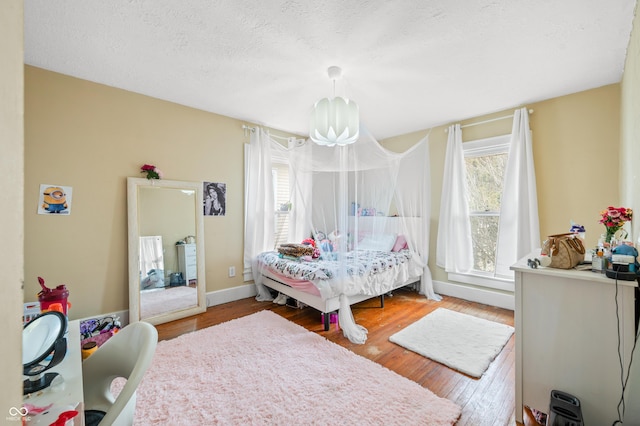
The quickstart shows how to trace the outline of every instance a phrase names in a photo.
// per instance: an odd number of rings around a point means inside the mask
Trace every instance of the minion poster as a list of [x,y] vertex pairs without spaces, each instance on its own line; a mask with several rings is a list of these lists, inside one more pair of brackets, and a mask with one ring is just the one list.
[[57,185],[41,184],[40,186],[38,208],[38,214],[53,215],[68,215],[71,213],[72,197],[72,187]]

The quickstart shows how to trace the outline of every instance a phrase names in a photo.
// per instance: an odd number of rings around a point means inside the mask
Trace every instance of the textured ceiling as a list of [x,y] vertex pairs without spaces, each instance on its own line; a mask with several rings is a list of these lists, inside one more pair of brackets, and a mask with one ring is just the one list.
[[336,82],[335,94],[355,100],[360,108],[361,122],[377,139],[381,139],[621,81],[636,0],[216,0],[25,0],[25,63],[53,71],[290,132],[307,135],[310,110],[316,99],[333,95],[334,89],[326,70],[334,64],[343,68],[343,78]]

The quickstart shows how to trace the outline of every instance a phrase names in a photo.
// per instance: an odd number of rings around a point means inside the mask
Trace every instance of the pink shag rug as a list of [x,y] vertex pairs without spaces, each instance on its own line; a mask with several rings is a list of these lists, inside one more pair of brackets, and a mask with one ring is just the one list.
[[462,409],[452,401],[438,397],[429,390],[372,361],[358,355],[269,311],[262,311],[254,314],[181,336],[171,340],[159,342],[154,359],[138,389],[135,425],[262,425],[266,424],[343,425],[349,424],[384,425],[453,425],[459,416]]

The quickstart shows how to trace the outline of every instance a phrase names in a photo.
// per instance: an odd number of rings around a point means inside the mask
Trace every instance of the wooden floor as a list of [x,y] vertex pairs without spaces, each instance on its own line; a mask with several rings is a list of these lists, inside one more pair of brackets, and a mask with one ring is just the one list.
[[[406,289],[395,290],[392,297],[385,297],[385,307],[381,309],[379,299],[374,299],[352,306],[355,321],[368,329],[368,339],[364,345],[352,344],[333,324],[329,331],[324,331],[319,312],[309,307],[301,309],[278,305],[271,302],[258,302],[251,298],[211,307],[203,314],[157,326],[160,340],[170,339],[182,334],[204,328],[267,309],[272,311],[360,355],[370,359],[424,386],[439,396],[452,400],[462,407],[462,414],[456,425],[482,426],[515,425],[515,390],[514,335],[480,379],[470,377],[389,342],[389,336],[418,320],[436,308],[441,307],[513,326],[514,320],[512,311],[445,296],[441,302],[430,301],[413,291]],[[527,412],[524,425],[532,426],[537,424]]]

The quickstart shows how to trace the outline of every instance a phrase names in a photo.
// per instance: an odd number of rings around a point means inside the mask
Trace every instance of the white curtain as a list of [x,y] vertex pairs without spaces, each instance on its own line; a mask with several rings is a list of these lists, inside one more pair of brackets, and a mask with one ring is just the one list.
[[313,202],[308,195],[313,191],[313,187],[312,176],[307,173],[299,173],[296,171],[298,166],[302,164],[308,164],[311,160],[311,144],[309,141],[299,140],[294,138],[290,141],[286,155],[289,165],[290,197],[293,207],[291,211],[291,219],[289,223],[289,241],[298,242],[310,237],[312,233],[312,228],[311,230]]
[[467,187],[461,129],[460,124],[449,126],[442,191],[437,241],[436,264],[448,272],[461,273],[468,272],[473,267],[473,256],[471,231],[467,198]]
[[532,149],[532,140],[527,108],[521,108],[514,112],[510,149],[505,172],[498,237],[498,247],[496,263],[496,274],[504,276],[513,277],[513,272],[509,269],[515,262],[540,246],[540,239],[536,183]]
[[257,287],[257,300],[262,301],[274,300],[269,291],[261,284],[260,275],[255,261],[258,254],[268,248],[273,249],[275,232],[274,220],[275,212],[272,170],[272,146],[269,142],[269,136],[264,130],[257,128],[251,132],[250,144],[245,147],[245,227],[244,260],[245,268],[251,267],[253,277]]
[[162,275],[164,271],[163,249],[162,236],[142,236],[140,239],[140,264],[141,262],[140,270],[144,277],[151,270],[160,270]]
[[[420,293],[432,300],[441,301],[442,297],[434,292],[431,272],[428,266],[430,238],[430,220],[431,202],[431,185],[430,172],[428,168],[430,164],[429,147],[429,137],[428,135],[402,155],[397,181],[402,183],[397,186],[395,194],[395,203],[402,221],[403,233],[408,239],[409,246],[415,247],[414,252],[423,266],[423,273],[421,281]],[[423,220],[416,221],[403,219],[419,217]],[[425,173],[415,173],[419,169],[427,169]],[[415,197],[416,192],[424,195],[421,197]]]

